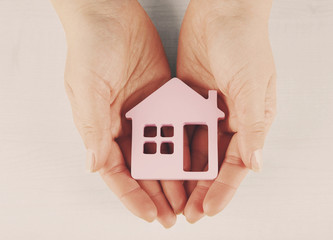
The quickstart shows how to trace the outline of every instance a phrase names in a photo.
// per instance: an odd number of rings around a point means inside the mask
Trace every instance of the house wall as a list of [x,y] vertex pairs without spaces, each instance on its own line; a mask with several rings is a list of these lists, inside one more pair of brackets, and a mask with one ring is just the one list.
[[[143,137],[144,128],[147,124],[151,125],[151,121],[146,124],[142,123],[146,121],[140,119],[139,121],[133,120],[132,151],[132,157],[131,162],[132,168],[131,173],[134,178],[139,179],[179,179],[181,175],[185,179],[202,179],[213,178],[217,175],[218,169],[217,129],[217,119],[214,121],[210,120],[209,122],[189,121],[177,123],[164,122],[164,123],[159,122],[155,124],[157,128],[157,137]],[[208,126],[208,171],[196,172],[183,170],[184,158],[184,125],[195,125],[200,123]],[[170,141],[174,143],[174,150],[173,154],[160,154],[160,146],[163,141]],[[171,124],[174,128],[174,136],[171,138],[164,138],[160,136],[160,130],[163,125],[168,125]],[[145,154],[143,151],[144,142],[156,142],[157,148],[155,154]]]
[[[156,179],[170,177],[170,174],[174,173],[175,169],[183,169],[183,163],[182,159],[183,153],[182,149],[183,143],[182,132],[181,126],[173,123],[154,123],[157,127],[157,136],[152,138],[144,137],[143,134],[144,128],[146,124],[143,124],[134,120],[133,123],[132,150],[132,176],[138,179],[145,178],[143,179],[152,178]],[[170,138],[162,137],[160,135],[160,127],[166,124],[172,124],[174,127],[174,137]],[[172,141],[174,144],[174,154],[160,154],[160,148],[161,142]],[[145,154],[143,151],[143,144],[148,141],[156,142],[157,148],[155,154]],[[175,178],[177,174],[176,172]]]

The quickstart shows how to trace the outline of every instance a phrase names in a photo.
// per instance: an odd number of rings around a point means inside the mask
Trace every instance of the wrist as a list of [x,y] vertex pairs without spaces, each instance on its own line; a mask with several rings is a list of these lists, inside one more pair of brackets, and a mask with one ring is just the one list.
[[204,12],[207,19],[211,19],[223,17],[225,19],[231,18],[236,19],[242,19],[246,21],[254,19],[253,20],[257,19],[261,21],[268,22],[272,3],[272,0],[209,0],[205,1],[197,0],[191,0],[190,4],[195,6],[198,11]]
[[138,2],[135,0],[106,0],[108,1],[102,0],[51,0],[52,3],[63,25],[65,30],[79,21],[89,18],[107,17],[115,19],[119,19],[125,11],[126,8],[132,4]]

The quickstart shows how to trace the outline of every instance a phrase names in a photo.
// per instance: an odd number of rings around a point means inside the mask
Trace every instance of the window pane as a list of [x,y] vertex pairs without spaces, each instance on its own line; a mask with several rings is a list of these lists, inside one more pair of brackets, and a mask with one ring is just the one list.
[[174,127],[171,125],[164,125],[166,126],[162,126],[161,129],[161,136],[164,137],[173,137],[174,135]]
[[161,154],[173,154],[174,152],[174,144],[171,142],[163,142],[162,144],[161,142],[161,146],[160,150]]
[[144,154],[155,154],[156,152],[156,143],[154,142],[147,142],[145,143],[144,144],[144,148],[143,150]]
[[153,125],[147,125],[149,126],[145,126],[144,131],[144,137],[156,137],[157,135],[157,127]]
[[[184,171],[193,172],[204,172],[208,170],[203,168],[208,164],[208,150],[209,152],[208,144],[208,126],[204,124],[186,124],[185,126],[184,124],[183,141],[183,150],[184,148],[183,155],[183,169]],[[194,154],[198,154],[199,151],[200,155],[200,159],[201,165],[204,167],[200,168],[191,168],[191,167],[186,160],[187,159],[193,159],[197,156],[191,155]],[[188,144],[189,140],[188,133],[194,130],[195,129],[194,135],[192,139],[191,151],[190,152]]]

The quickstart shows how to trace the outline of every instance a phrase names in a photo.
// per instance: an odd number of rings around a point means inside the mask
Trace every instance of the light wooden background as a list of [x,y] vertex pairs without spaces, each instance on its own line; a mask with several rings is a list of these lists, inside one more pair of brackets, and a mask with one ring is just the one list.
[[[63,30],[58,19],[49,2],[44,0],[21,1],[17,0],[0,0],[0,240],[23,239],[27,240],[80,239],[229,239],[273,239],[317,239],[326,240],[333,239],[333,34],[333,0],[275,0],[271,15],[270,32],[278,73],[278,115],[267,140],[264,153],[265,161],[264,172],[257,174],[252,173],[246,178],[234,199],[223,212],[212,218],[207,217],[194,225],[188,224],[182,216],[178,216],[178,223],[167,231],[156,222],[149,224],[131,215],[108,189],[98,175],[85,173],[85,151],[72,121],[70,108],[64,92],[62,79],[66,48]],[[176,55],[177,39],[181,21],[188,1],[172,0],[142,0],[141,2],[158,28],[174,72]]]

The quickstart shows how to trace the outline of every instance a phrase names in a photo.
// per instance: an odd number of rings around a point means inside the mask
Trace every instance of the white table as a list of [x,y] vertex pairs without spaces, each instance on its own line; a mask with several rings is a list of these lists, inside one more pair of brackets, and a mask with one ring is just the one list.
[[[278,115],[266,142],[264,172],[257,174],[252,173],[246,178],[232,202],[223,212],[212,218],[206,217],[194,225],[188,224],[183,216],[179,216],[177,224],[167,231],[156,222],[149,224],[133,216],[121,204],[106,186],[97,174],[86,174],[85,169],[85,152],[78,134],[72,122],[70,107],[64,92],[62,79],[66,50],[64,34],[59,21],[50,3],[44,0],[27,1],[11,0],[1,0],[0,5],[0,240],[23,239],[27,240],[80,239],[193,239],[272,239],[319,239],[324,240],[333,239],[333,37],[333,1],[327,0],[276,0],[273,6],[270,25],[271,40],[278,72]],[[158,28],[174,73],[175,67],[177,39],[182,18],[188,1],[172,0],[141,0],[144,6]]]

